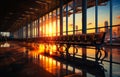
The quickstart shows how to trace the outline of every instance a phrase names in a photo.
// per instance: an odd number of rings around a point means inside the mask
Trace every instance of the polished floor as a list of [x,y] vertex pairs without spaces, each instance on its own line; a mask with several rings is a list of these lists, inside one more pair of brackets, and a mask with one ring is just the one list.
[[[34,44],[29,44],[18,42],[9,42],[5,43],[4,42],[0,43],[0,77],[120,77],[120,57],[120,52],[119,48],[115,49],[112,49],[112,53],[114,50],[114,53],[112,59],[115,62],[110,62],[110,51],[107,56],[101,65],[98,66],[100,67],[92,66],[94,67],[83,65],[79,65],[79,63],[75,65],[75,63],[67,62],[63,59],[59,58],[59,59],[54,57],[49,55],[45,55],[38,53],[43,50],[41,49],[36,48],[35,49]],[[86,54],[89,56],[88,59],[93,56],[94,53],[91,54]],[[88,49],[88,52],[90,53],[92,50],[93,49]],[[91,58],[90,61],[92,61],[94,62]],[[81,52],[79,51],[78,51],[79,53]],[[116,55],[115,53],[116,50]],[[78,57],[80,56],[75,56]],[[55,47],[51,47],[53,48]],[[53,50],[55,49],[51,49]],[[78,50],[80,50],[79,48]],[[72,51],[72,48],[71,49]]]

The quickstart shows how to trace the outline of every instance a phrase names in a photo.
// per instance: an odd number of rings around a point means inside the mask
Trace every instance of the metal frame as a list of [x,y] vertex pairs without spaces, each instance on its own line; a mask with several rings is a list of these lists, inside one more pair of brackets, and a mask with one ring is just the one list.
[[68,37],[68,2],[66,5],[66,34]]
[[98,33],[98,0],[96,0],[95,3],[95,32]]
[[64,35],[63,34],[63,0],[60,0],[60,36]]
[[73,0],[73,35],[75,35],[75,0]]

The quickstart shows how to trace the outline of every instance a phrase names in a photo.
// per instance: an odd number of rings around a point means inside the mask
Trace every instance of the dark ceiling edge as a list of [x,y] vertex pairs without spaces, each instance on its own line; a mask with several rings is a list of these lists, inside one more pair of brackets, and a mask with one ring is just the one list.
[[[43,16],[55,10],[61,6],[59,5],[57,6],[46,13],[40,16]],[[64,5],[72,1],[73,0],[68,0],[68,1],[63,3],[63,5]]]
[[[59,5],[54,8],[43,14],[38,17],[41,17],[55,10],[61,6]],[[69,0],[62,5],[64,5],[72,1],[73,0]],[[32,20],[35,21],[37,19]],[[31,22],[32,22],[32,21],[31,20]]]
[[[52,9],[51,9],[47,12],[37,17],[41,17],[55,10],[61,6],[59,5],[57,6]],[[73,0],[69,0],[65,2],[62,4],[64,5],[72,1]],[[36,20],[39,18],[37,18],[29,22],[30,24],[31,23]],[[28,23],[26,24],[22,25],[24,26],[18,27],[21,28],[27,25]],[[16,29],[14,32],[17,31]]]

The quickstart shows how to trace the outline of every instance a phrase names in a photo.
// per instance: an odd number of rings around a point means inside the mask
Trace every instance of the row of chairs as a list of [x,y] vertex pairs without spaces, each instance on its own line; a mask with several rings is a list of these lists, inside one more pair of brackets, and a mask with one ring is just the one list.
[[90,33],[86,34],[72,35],[59,36],[47,37],[42,37],[38,39],[38,40],[46,42],[50,42],[61,43],[73,43],[84,44],[89,45],[100,44],[104,43],[105,33],[106,32],[101,32],[99,33]]

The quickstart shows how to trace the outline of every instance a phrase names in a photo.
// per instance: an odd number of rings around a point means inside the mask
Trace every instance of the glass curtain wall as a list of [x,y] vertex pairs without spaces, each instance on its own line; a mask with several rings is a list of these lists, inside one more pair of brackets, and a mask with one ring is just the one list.
[[[59,12],[59,8],[47,14],[42,17],[39,18],[39,22],[41,22],[39,24],[40,28],[39,26],[40,30],[39,28],[40,32],[39,30],[40,34],[40,37],[50,36],[54,36],[59,35],[60,31],[59,29],[60,23],[60,18],[59,20],[60,16],[59,18],[60,13]],[[32,25],[34,28],[33,29],[34,31],[33,32],[35,38],[37,34],[38,35],[37,31],[38,33],[37,29],[38,31],[37,27],[38,28],[37,24],[38,26],[38,21],[34,21],[36,22],[32,22],[36,24]],[[34,34],[34,32],[35,32],[35,33]]]
[[68,35],[74,34],[73,33],[73,1],[69,3],[68,4]]
[[42,38],[43,34],[43,18],[41,16],[40,21],[40,35]]
[[64,5],[63,8],[63,35],[66,35],[66,30],[67,24],[65,24],[69,22],[66,22],[67,15],[65,14],[67,13],[66,9],[66,5]]
[[38,36],[38,18],[36,21],[36,39]]
[[[106,42],[109,42],[110,40],[110,1],[106,0],[99,0],[91,1],[93,0],[88,0],[87,5],[87,33],[95,33],[97,29],[97,32],[106,32]],[[69,36],[70,35],[73,34],[73,27],[75,30],[75,34],[81,34],[82,28],[82,1],[80,0],[73,0],[67,4],[63,5],[63,35],[66,35],[68,31]],[[38,32],[40,32],[40,36],[55,36],[60,34],[60,8],[58,8],[56,9],[41,17],[40,17],[39,21],[40,23],[39,25],[40,31],[38,31],[38,20],[33,21],[32,24],[32,36],[37,38]],[[120,5],[120,1],[118,0],[112,0],[112,41],[114,41],[114,43],[120,43],[116,41],[118,41],[120,36],[120,10],[119,12]],[[27,27],[23,27],[23,38],[27,37],[26,36],[25,34],[26,29],[25,28]],[[30,37],[30,24],[28,24],[28,37]]]
[[43,20],[42,25],[43,32],[41,33],[43,33],[43,37],[44,37],[46,32],[45,31],[45,16],[43,16]]
[[37,33],[38,29],[37,30],[38,22],[39,21],[35,20],[35,39],[37,37]]
[[60,34],[60,8],[58,8],[57,11],[56,19],[56,23],[57,25],[56,24],[57,32],[56,30],[58,37]]
[[47,31],[49,31],[49,27],[48,22],[49,24],[48,19],[49,21],[48,16],[48,14],[46,14],[46,36],[49,36],[49,32]]
[[52,19],[53,17],[53,36],[56,36],[56,9],[55,11],[54,9],[52,17],[53,15]]
[[46,14],[44,17],[44,37],[46,37],[47,36],[46,31]]
[[41,19],[39,17],[39,32],[38,30],[39,34],[39,37],[41,37]]
[[115,44],[120,43],[119,41],[120,39],[120,0],[112,0],[112,7],[113,7],[112,11],[113,9],[112,13],[113,15],[112,20],[113,18],[112,23],[113,21],[112,27],[113,25],[112,31],[113,29],[112,34],[114,43],[117,43]]
[[94,33],[95,31],[95,1],[90,0],[92,1],[89,0],[87,6],[87,33]]
[[32,38],[34,38],[34,32],[35,34],[34,29],[34,20],[32,23]]
[[52,26],[52,12],[50,12],[49,15],[49,30],[48,30],[49,32],[49,36],[52,36],[52,32],[53,34],[52,29],[53,31]]
[[100,3],[100,0],[98,0],[98,10],[97,8],[98,12],[98,25],[99,29],[98,27],[98,32],[106,32],[106,40],[105,38],[106,41],[110,39],[110,2],[108,1],[103,4],[104,3]]

